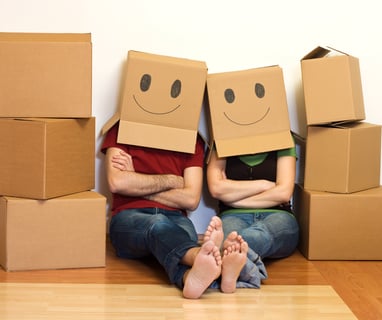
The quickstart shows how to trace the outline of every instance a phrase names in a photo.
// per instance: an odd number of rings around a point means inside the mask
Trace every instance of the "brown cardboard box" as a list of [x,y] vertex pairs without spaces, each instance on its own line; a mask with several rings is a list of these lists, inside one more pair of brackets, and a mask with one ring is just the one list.
[[125,79],[120,107],[118,112],[104,126],[102,132],[105,133],[119,120],[118,142],[128,144],[190,153],[194,153],[200,115],[204,96],[207,73],[207,68],[204,62],[134,51],[129,51],[128,55]]
[[296,177],[295,182],[304,186],[305,174],[305,165],[306,159],[305,161],[306,151],[306,138],[305,138],[298,134],[294,132],[292,133],[295,143],[297,156],[296,167]]
[[381,248],[382,238],[381,228],[382,220],[382,186],[350,194],[340,194],[316,191],[311,191],[304,189],[301,185],[296,185],[293,203],[295,213],[300,226],[300,238],[299,249],[305,257],[311,260],[382,260],[382,252]]
[[95,182],[95,118],[67,119],[29,118],[20,119],[0,118],[0,195],[4,195],[37,199],[46,199],[64,195],[93,189]]
[[343,53],[331,48],[317,47],[301,59],[301,65],[306,115],[308,125],[321,124],[336,122],[365,120],[365,115],[361,77],[360,73],[359,60],[353,56]]
[[0,117],[61,117],[65,118],[92,117],[92,47],[90,34],[66,34],[22,33],[0,33]]
[[45,269],[79,268],[88,267],[105,267],[105,258],[106,234],[105,230],[106,222],[106,198],[98,193],[89,191],[48,200],[37,200],[9,197],[0,197],[0,264],[6,271]]
[[306,141],[305,169],[304,178],[304,188],[312,190],[345,193],[355,192],[376,187],[380,185],[381,141],[381,126],[364,122],[355,122],[340,125],[342,126],[309,126]]
[[289,148],[294,145],[291,135],[287,103],[282,70],[279,66],[270,66],[261,68],[221,73],[209,74],[207,80],[208,97],[213,137],[219,157],[247,154]]

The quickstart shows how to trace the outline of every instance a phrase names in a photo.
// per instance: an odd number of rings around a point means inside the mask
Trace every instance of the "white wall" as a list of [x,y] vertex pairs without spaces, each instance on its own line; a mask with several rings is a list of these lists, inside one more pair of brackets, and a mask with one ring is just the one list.
[[[211,73],[237,70],[278,64],[283,68],[292,128],[297,133],[305,129],[301,85],[300,58],[318,45],[328,45],[358,57],[360,62],[367,122],[382,124],[382,113],[380,109],[382,102],[381,78],[382,72],[382,24],[376,0],[350,1],[321,0],[316,2],[299,0],[275,1],[240,0],[236,1],[218,0],[195,0],[191,1],[167,0],[64,0],[0,0],[0,32],[91,32],[93,45],[93,113],[97,122],[97,149],[101,142],[100,129],[117,108],[122,65],[129,49],[206,61]],[[192,217],[198,231],[203,232],[210,216],[214,214],[207,196]],[[96,191],[108,195],[102,165],[102,156],[98,155],[96,161]]]

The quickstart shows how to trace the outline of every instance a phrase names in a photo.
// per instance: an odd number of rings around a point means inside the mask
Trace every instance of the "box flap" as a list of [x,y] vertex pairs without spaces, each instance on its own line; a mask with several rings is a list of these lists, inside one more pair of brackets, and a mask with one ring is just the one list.
[[158,148],[159,145],[161,149],[190,153],[195,153],[195,147],[197,131],[170,127],[165,126],[153,125],[142,123],[126,121],[120,120],[117,142],[120,143],[141,146],[152,148]]
[[318,46],[310,52],[303,57],[302,60],[307,60],[312,59],[321,58],[329,56],[340,55],[350,55],[344,52],[333,48],[328,46],[324,47],[322,46]]
[[341,121],[339,122],[335,122],[326,124],[314,125],[308,126],[313,128],[316,127],[330,128],[337,129],[359,129],[375,127],[380,127],[381,125],[369,123],[364,121]]
[[327,55],[330,51],[330,50],[321,46],[318,46],[303,57],[302,60],[306,60],[310,59],[321,58]]
[[290,131],[283,132],[269,133],[268,134],[236,138],[224,139],[215,139],[216,146],[218,157],[224,157],[234,155],[241,155],[264,152],[275,150],[284,149],[290,148],[294,146],[294,142]]
[[120,116],[119,112],[117,112],[105,123],[101,130],[101,134],[104,135],[120,120]]
[[[177,151],[185,152],[189,153],[189,152],[193,153],[195,149],[183,146],[180,146],[179,142],[183,139],[188,144],[195,140],[196,133],[192,130],[184,130],[175,128],[163,127],[156,127],[144,124],[136,123],[132,125],[126,123],[126,132],[131,131],[127,127],[131,125],[131,128],[135,127],[134,132],[138,129],[143,131],[146,136],[148,131],[157,130],[157,138],[161,138],[161,145],[167,142],[169,150],[176,148]],[[101,130],[101,135],[105,135],[120,119],[119,113],[115,113],[105,124]],[[203,126],[203,121],[199,126],[198,133],[206,145],[209,146],[210,141],[208,137],[208,133]],[[130,144],[151,147],[157,145],[158,141],[151,144],[146,141],[141,140],[143,141],[134,143],[132,140]],[[125,141],[124,133],[121,134],[121,139],[117,138],[117,143],[124,143],[129,144],[127,141],[131,141],[127,138]],[[171,134],[172,138],[175,134],[176,139],[171,142],[168,138],[165,142],[164,141],[162,134],[166,135]],[[150,140],[151,138],[154,136],[150,136]],[[125,134],[129,135],[128,133]]]
[[79,34],[75,33],[22,33],[4,32],[0,32],[0,41],[15,42],[29,42],[27,41],[36,42],[91,42],[91,33],[83,33]]

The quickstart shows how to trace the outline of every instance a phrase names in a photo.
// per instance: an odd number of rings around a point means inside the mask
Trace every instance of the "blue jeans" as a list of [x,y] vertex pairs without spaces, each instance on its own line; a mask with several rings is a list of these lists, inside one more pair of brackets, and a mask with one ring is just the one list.
[[119,257],[135,259],[153,255],[164,268],[168,276],[171,283],[176,284],[179,288],[183,288],[183,275],[190,267],[180,263],[181,259],[189,249],[198,246],[198,237],[192,221],[186,217],[179,211],[172,211],[156,208],[143,208],[141,209],[131,209],[122,211],[112,217],[110,224],[110,239]]
[[299,229],[298,224],[294,216],[288,212],[272,211],[262,212],[260,211],[251,213],[228,213],[221,216],[223,224],[223,230],[226,237],[232,231],[237,231],[248,243],[250,250],[258,254],[262,259],[267,258],[280,258],[288,256],[293,253],[297,246],[299,238]]
[[[246,263],[239,276],[236,286],[238,288],[260,288],[262,280],[267,279],[268,275],[265,267],[262,258],[280,258],[290,255],[295,249],[297,245],[299,236],[299,230],[297,222],[294,216],[287,212],[279,212],[230,213],[224,214],[220,217],[223,223],[224,238],[231,232],[236,230],[247,242],[249,246]],[[216,288],[220,287],[219,281],[214,281],[211,287]]]

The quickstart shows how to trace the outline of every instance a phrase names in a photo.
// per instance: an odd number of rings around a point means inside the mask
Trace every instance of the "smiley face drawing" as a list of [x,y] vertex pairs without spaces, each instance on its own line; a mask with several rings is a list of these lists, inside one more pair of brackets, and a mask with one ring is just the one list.
[[[175,104],[169,108],[168,110],[160,111],[161,110],[156,111],[154,106],[144,106],[138,99],[138,94],[133,93],[133,98],[137,106],[147,113],[154,115],[164,115],[169,114],[176,111],[181,105],[176,99],[180,96],[181,92],[182,83],[180,79],[175,79],[171,85],[168,95],[170,97],[175,101]],[[147,73],[142,75],[140,82],[140,92],[145,93],[149,91],[152,83],[152,75]]]
[[197,127],[204,95],[207,75],[207,68],[204,62],[187,59],[135,51],[129,51],[126,69],[126,74],[124,94],[122,102],[122,118],[137,123],[148,123],[152,125],[166,126],[184,128]]
[[[290,134],[289,117],[282,71],[278,66],[267,67],[221,73],[209,74],[207,78],[207,86],[212,132],[218,152],[223,149],[230,149],[224,154],[233,155],[267,151],[273,148],[274,143],[267,142],[272,135],[277,141],[280,137],[280,133],[286,133],[289,139]],[[240,151],[233,150],[240,147]]]
[[[245,120],[241,121],[239,120],[235,120],[230,116],[228,108],[223,113],[226,118],[233,123],[239,126],[248,126],[253,125],[263,120],[268,114],[270,110],[270,106],[265,106],[263,114],[260,114],[260,116],[257,120],[256,118],[252,120],[250,119]],[[253,93],[257,98],[262,99],[265,97],[265,86],[260,83],[255,83],[253,87]],[[230,104],[234,104],[236,99],[235,91],[231,88],[228,88],[224,90],[224,97],[227,103]]]

